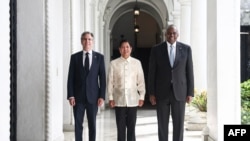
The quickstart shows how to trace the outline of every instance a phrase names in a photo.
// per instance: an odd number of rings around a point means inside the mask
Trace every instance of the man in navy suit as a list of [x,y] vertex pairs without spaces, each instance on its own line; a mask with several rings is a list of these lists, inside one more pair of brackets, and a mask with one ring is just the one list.
[[185,104],[191,102],[194,95],[194,82],[193,67],[192,54],[191,47],[183,43],[177,41],[179,33],[175,25],[170,25],[167,29],[165,34],[166,40],[152,48],[151,51],[149,63],[149,70],[148,83],[149,87],[150,101],[152,105],[156,105],[158,125],[158,135],[159,141],[168,141],[168,134],[169,118],[171,114],[173,125],[173,141],[183,141],[184,124],[185,110]]
[[78,52],[72,55],[71,56],[68,75],[67,90],[67,98],[70,104],[73,108],[75,124],[75,141],[82,141],[83,126],[83,122],[85,111],[87,116],[89,132],[89,141],[95,141],[96,137],[96,116],[98,111],[98,107],[99,107],[103,104],[105,99],[106,79],[104,59],[104,56],[101,54],[92,50],[93,42],[94,37],[92,33],[88,32],[83,32],[81,36],[81,42],[83,49],[83,51]]

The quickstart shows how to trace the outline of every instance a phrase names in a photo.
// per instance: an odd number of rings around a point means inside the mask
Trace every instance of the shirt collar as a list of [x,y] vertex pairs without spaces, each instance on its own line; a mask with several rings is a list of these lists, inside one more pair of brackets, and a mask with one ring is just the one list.
[[171,47],[176,47],[176,42],[175,42],[171,45],[170,43],[166,41],[168,47],[173,46]]
[[121,56],[120,58],[125,61],[126,61],[130,62],[131,60],[131,56],[130,56],[126,59]]
[[[92,55],[92,50],[90,50],[89,52],[88,50],[89,55]],[[87,52],[88,51],[83,50],[83,53],[86,54]]]

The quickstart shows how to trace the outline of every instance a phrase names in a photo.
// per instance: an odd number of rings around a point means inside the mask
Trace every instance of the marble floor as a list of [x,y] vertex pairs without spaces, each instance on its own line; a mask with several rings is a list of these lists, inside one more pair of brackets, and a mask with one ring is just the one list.
[[[158,140],[157,131],[157,126],[156,111],[154,107],[150,106],[145,106],[143,107],[138,109],[137,117],[136,132],[136,140],[139,141],[156,141]],[[102,110],[98,113],[97,118],[97,130],[96,141],[116,141],[117,134],[116,131],[116,127],[114,109],[106,108],[104,109],[106,110]],[[184,133],[184,141],[200,141],[202,140],[201,131],[191,131],[185,130]],[[74,132],[65,131],[64,134],[65,141],[74,141]],[[83,139],[84,141],[88,141],[88,133],[87,122],[85,118],[84,125],[85,129],[84,127]],[[170,120],[170,125],[169,130],[170,128],[169,139],[171,141],[172,139],[172,125]]]

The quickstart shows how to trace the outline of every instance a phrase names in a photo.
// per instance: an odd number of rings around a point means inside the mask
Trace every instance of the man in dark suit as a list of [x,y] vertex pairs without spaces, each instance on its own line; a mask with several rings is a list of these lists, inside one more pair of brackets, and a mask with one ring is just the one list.
[[72,55],[71,56],[68,75],[67,90],[67,98],[70,104],[73,108],[75,124],[75,141],[82,141],[83,123],[84,115],[86,110],[89,130],[89,141],[95,141],[96,137],[96,117],[98,110],[98,106],[101,106],[104,102],[105,97],[106,81],[105,67],[104,60],[104,56],[101,54],[92,50],[93,42],[93,34],[89,32],[84,32],[81,36],[81,42],[83,49],[83,51],[78,52]]
[[167,29],[165,34],[166,40],[152,48],[151,51],[149,63],[149,72],[148,81],[149,87],[150,101],[152,105],[156,105],[157,112],[158,128],[158,135],[159,141],[168,141],[168,135],[169,117],[171,114],[173,125],[173,141],[183,141],[184,123],[185,111],[185,107],[186,103],[190,103],[194,94],[194,78],[193,71],[192,52],[190,46],[177,41],[179,33],[175,25],[170,25]]

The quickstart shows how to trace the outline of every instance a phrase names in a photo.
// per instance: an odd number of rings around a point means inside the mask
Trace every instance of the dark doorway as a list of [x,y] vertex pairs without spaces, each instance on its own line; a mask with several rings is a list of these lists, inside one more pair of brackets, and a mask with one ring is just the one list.
[[249,79],[250,79],[250,26],[241,26],[241,32],[240,37],[241,43],[240,47],[241,45],[241,82],[245,81]]

